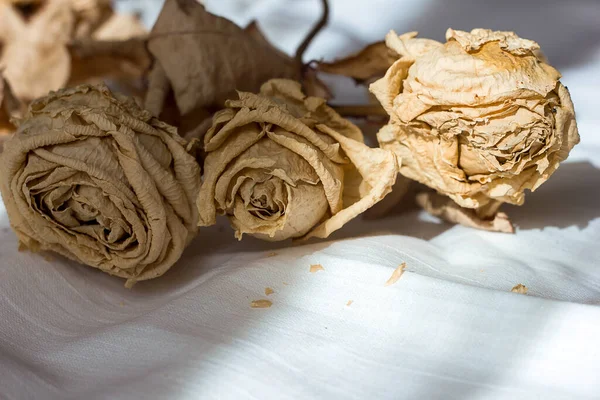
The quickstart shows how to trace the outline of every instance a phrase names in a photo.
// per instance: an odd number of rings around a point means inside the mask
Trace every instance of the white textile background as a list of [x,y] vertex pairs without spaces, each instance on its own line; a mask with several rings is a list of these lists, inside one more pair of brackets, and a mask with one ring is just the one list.
[[[593,1],[370,0],[333,0],[331,24],[309,50],[308,58],[340,56],[382,36],[391,28],[399,32],[419,29],[422,35],[442,40],[445,28],[468,29],[478,27],[511,30],[540,43],[551,62],[562,71],[576,106],[582,142],[555,175],[520,207],[506,208],[519,228],[515,235],[490,233],[444,224],[415,211],[381,220],[356,220],[329,240],[305,245],[271,244],[248,238],[238,243],[226,223],[202,231],[177,266],[160,279],[125,289],[122,281],[65,260],[19,252],[4,209],[0,206],[0,399],[583,399],[600,398],[600,115],[597,104],[600,91],[600,2]],[[207,0],[209,8],[244,24],[256,17],[269,38],[290,53],[319,14],[318,0]],[[250,309],[250,301],[265,298],[264,288],[273,288],[271,309]],[[383,287],[391,272],[404,261],[408,270],[394,286]],[[145,7],[150,21],[159,2],[119,2],[119,7]],[[518,282],[530,288],[528,296],[509,292]],[[311,274],[310,265],[319,263],[326,270]]]

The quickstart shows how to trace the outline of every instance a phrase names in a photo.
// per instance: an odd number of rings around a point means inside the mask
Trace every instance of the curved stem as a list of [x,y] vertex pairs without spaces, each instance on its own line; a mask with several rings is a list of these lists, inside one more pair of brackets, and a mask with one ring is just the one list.
[[329,17],[329,7],[328,0],[321,0],[323,9],[321,17],[319,21],[308,34],[302,42],[297,49],[295,56],[296,62],[301,65],[303,56],[305,52],[313,40],[316,35],[327,25]]

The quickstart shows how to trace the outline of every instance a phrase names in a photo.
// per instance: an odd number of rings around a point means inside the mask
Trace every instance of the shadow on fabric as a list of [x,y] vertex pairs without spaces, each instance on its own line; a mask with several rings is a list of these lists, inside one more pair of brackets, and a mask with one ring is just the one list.
[[581,229],[585,228],[593,220],[600,217],[600,169],[595,168],[590,162],[563,163],[556,172],[535,192],[526,194],[525,204],[521,206],[505,206],[504,210],[515,224],[521,229],[542,229],[546,227],[552,227],[565,228],[569,226],[576,226]]

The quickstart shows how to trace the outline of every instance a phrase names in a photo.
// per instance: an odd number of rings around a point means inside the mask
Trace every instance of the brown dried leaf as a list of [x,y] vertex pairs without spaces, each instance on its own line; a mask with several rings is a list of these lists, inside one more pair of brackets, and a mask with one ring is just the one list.
[[370,82],[373,78],[379,78],[383,76],[387,70],[396,60],[398,56],[393,50],[388,48],[383,40],[369,45],[357,53],[332,62],[314,62],[312,64],[317,71],[333,74],[346,76],[352,78],[358,83]]
[[320,97],[328,100],[333,97],[332,93],[327,85],[322,81],[318,78],[317,71],[311,67],[306,66],[302,75],[302,85],[305,93],[309,96]]
[[83,83],[97,83],[107,79],[119,79],[125,82],[133,83],[140,78],[150,69],[151,59],[145,45],[145,38],[141,37],[122,41],[105,41],[87,40],[75,41],[68,46],[71,57],[71,74],[69,80],[69,85],[75,85]]
[[432,192],[418,193],[416,200],[420,207],[421,207],[430,214],[449,222],[484,230],[491,231],[509,233],[514,233],[514,227],[506,214],[502,212],[495,212],[489,217],[482,217],[475,209],[464,208],[460,206],[448,197]]
[[258,29],[255,24],[251,24],[246,31],[227,19],[211,14],[200,4],[193,0],[167,0],[152,30],[148,43],[148,48],[154,58],[154,65],[150,76],[149,89],[145,103],[147,108],[157,117],[162,111],[170,89],[172,90],[179,113],[184,119],[200,110],[214,110],[222,107],[226,99],[235,96],[235,90],[250,91],[258,91],[262,83],[273,77],[299,78],[300,69],[294,60],[271,46]]
[[260,300],[255,300],[251,302],[251,308],[269,308],[272,306],[272,302],[270,300],[262,299]]
[[151,65],[151,57],[146,48],[147,31],[139,17],[134,15],[114,13],[110,0],[70,0],[76,12],[78,22],[74,41],[70,43],[68,48],[71,58],[71,73],[68,84],[72,86],[84,83],[99,83],[109,79],[123,92],[132,95],[142,96],[143,86],[141,79],[149,70]]

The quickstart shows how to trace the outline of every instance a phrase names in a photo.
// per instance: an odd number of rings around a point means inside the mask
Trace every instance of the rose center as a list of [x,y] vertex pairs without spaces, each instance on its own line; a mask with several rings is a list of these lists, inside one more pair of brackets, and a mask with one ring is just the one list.
[[126,223],[120,211],[102,192],[99,188],[87,185],[76,184],[72,185],[64,184],[50,185],[42,189],[36,189],[34,185],[31,191],[33,201],[40,214],[62,228],[73,233],[84,234],[107,245],[126,246],[133,242],[132,229],[130,225]]
[[253,216],[266,220],[270,220],[284,215],[287,201],[287,192],[284,188],[285,183],[276,177],[270,177],[268,180],[257,182],[253,180],[247,180],[241,188],[239,194],[246,205],[248,210]]

